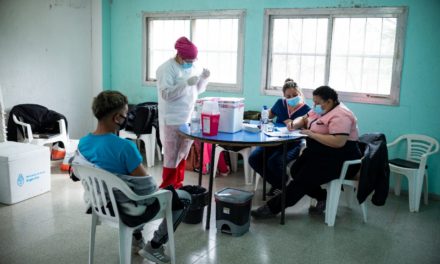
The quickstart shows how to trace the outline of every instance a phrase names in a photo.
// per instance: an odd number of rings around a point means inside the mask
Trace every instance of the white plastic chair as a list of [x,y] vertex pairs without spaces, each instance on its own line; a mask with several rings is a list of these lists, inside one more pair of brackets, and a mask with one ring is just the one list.
[[[98,168],[74,164],[72,165],[76,175],[80,178],[84,188],[90,198],[92,209],[92,221],[90,237],[89,252],[89,264],[93,263],[95,239],[96,227],[100,222],[105,223],[112,227],[119,229],[119,247],[120,263],[128,264],[131,263],[131,257],[132,237],[133,231],[144,226],[147,222],[135,227],[131,227],[127,226],[121,221],[113,190],[119,190],[130,199],[134,201],[139,201],[152,198],[156,198],[159,201],[160,209],[156,216],[148,222],[165,217],[167,222],[168,242],[169,255],[173,264],[175,263],[175,254],[174,237],[171,206],[172,194],[169,190],[158,190],[153,194],[140,196],[136,194],[130,189],[126,183],[115,175],[111,173]],[[113,209],[114,215],[111,216],[109,206]],[[105,190],[104,192],[99,190]]]
[[135,140],[139,150],[140,150],[140,145],[138,141],[140,139],[143,143],[144,141],[145,151],[145,155],[148,167],[153,167],[155,163],[155,151],[157,151],[159,161],[163,160],[162,159],[162,154],[160,150],[159,146],[156,141],[156,130],[153,126],[150,134],[141,134],[138,138],[136,134],[130,131],[125,130],[121,130],[119,131],[119,135],[121,138],[125,138]]
[[[247,185],[251,185],[253,182],[253,171],[251,167],[248,162],[248,159],[250,155],[251,151],[251,147],[244,148],[238,151],[227,150],[222,147],[218,144],[215,149],[214,167],[212,168],[217,169],[219,157],[221,152],[226,151],[230,152],[231,164],[231,170],[234,172],[238,171],[237,170],[237,158],[238,160],[237,154],[241,154],[243,158],[244,169],[245,183]],[[215,173],[214,176],[215,178]]]
[[[355,200],[356,196],[353,194],[356,192],[358,185],[358,179],[345,179],[348,169],[350,165],[359,164],[361,163],[361,158],[356,160],[349,160],[344,162],[340,175],[338,179],[333,180],[326,185],[327,191],[327,195],[325,215],[325,223],[329,226],[334,226],[340,197],[342,184],[346,192],[345,187],[350,187],[353,189],[350,195],[349,203],[351,200]],[[364,203],[360,204],[363,215],[363,220],[366,224],[367,220],[367,211],[366,202],[362,202]]]
[[42,146],[50,144],[57,142],[63,142],[65,149],[68,149],[69,145],[69,138],[67,132],[66,125],[64,119],[58,120],[60,134],[46,135],[37,134],[32,132],[31,125],[20,120],[14,114],[12,117],[14,122],[18,125],[20,125],[23,127],[24,135],[23,142]]
[[407,134],[399,137],[395,140],[387,145],[388,148],[395,146],[402,141],[407,141],[406,150],[406,159],[400,159],[398,158],[389,160],[390,172],[395,174],[396,178],[394,189],[396,196],[400,195],[401,179],[401,175],[407,176],[408,184],[409,208],[410,212],[417,212],[419,211],[422,188],[424,184],[424,200],[425,204],[428,204],[428,180],[427,161],[429,156],[439,151],[439,142],[433,138],[427,136],[414,134]]

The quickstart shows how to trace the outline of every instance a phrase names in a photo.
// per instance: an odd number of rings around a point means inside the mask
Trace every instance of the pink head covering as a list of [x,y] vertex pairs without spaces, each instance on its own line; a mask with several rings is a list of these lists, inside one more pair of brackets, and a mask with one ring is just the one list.
[[185,37],[181,37],[176,41],[175,45],[175,49],[176,49],[178,54],[182,57],[183,60],[188,59],[192,60],[197,58],[198,50],[196,46],[190,41]]

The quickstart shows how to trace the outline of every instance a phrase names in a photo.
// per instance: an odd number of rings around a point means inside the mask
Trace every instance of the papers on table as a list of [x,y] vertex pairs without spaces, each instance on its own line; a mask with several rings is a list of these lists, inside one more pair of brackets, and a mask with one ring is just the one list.
[[255,133],[259,133],[260,131],[260,129],[258,125],[256,124],[249,124],[243,123],[242,126],[243,126],[243,130],[244,130],[248,132]]
[[301,133],[300,134],[300,130],[296,130],[290,131],[285,127],[276,127],[273,132],[266,132],[265,130],[264,134],[270,137],[287,138],[285,137],[290,138],[290,137],[295,138],[305,137],[307,136]]

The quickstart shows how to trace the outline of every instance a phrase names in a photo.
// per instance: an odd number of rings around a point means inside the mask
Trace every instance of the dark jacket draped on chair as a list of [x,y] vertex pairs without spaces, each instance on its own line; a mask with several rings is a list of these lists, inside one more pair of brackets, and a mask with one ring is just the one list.
[[386,138],[384,134],[380,133],[369,133],[361,136],[359,140],[361,143],[361,147],[365,147],[364,156],[362,162],[357,197],[360,204],[364,202],[367,197],[374,191],[372,198],[372,203],[378,206],[384,205],[389,191],[389,181],[390,171],[388,161],[388,154]]
[[43,106],[35,104],[21,104],[13,107],[10,112],[9,115],[7,127],[8,131],[7,136],[8,141],[18,141],[17,126],[22,135],[23,135],[22,127],[18,125],[13,121],[12,116],[14,115],[23,122],[30,124],[33,133],[40,134],[56,134],[60,133],[59,128],[58,120],[65,119],[66,131],[68,126],[67,120],[65,116],[59,113],[49,109]]

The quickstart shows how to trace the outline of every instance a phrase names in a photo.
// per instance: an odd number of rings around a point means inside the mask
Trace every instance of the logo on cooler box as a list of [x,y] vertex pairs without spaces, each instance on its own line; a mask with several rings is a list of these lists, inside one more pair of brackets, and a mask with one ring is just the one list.
[[17,184],[19,187],[23,186],[24,182],[24,178],[22,174],[19,174],[18,178],[17,179]]
[[18,177],[17,178],[17,184],[20,188],[21,187],[23,186],[25,182],[31,182],[40,179],[40,176],[45,174],[45,171],[40,171],[29,175],[23,176],[24,175],[20,173]]

